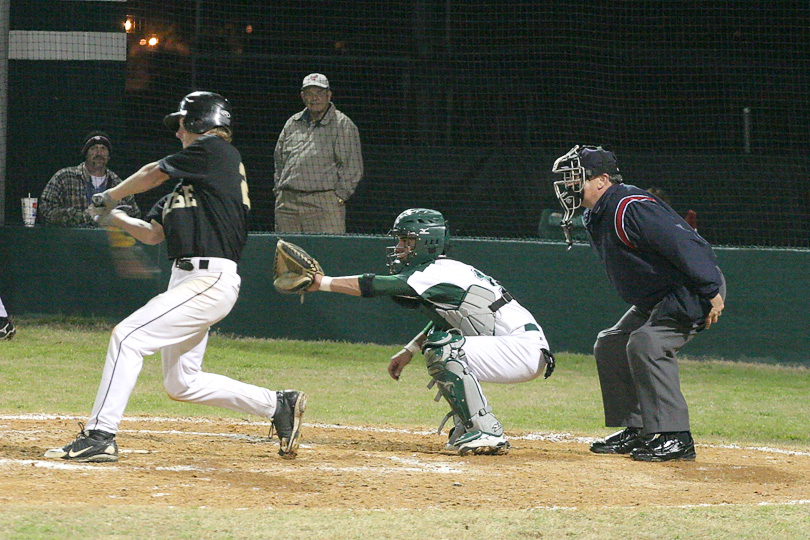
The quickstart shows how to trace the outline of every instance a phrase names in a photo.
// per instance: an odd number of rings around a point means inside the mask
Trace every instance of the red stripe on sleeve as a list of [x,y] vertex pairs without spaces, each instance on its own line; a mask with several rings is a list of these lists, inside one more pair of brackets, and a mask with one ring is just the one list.
[[624,218],[627,208],[630,203],[642,201],[650,201],[655,202],[655,199],[648,196],[640,195],[632,195],[624,198],[620,201],[615,212],[614,223],[616,234],[623,243],[632,249],[638,249],[629,239],[624,227]]

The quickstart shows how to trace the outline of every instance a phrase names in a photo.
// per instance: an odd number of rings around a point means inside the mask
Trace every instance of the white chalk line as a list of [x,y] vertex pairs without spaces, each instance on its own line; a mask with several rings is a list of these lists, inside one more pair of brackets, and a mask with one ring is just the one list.
[[[417,435],[431,435],[436,434],[436,430],[415,430],[399,428],[389,428],[370,426],[358,426],[337,424],[315,423],[303,423],[304,427],[327,429],[340,429],[354,431],[380,433],[395,433]],[[509,440],[536,440],[555,443],[567,443],[590,444],[599,438],[576,436],[569,433],[537,432],[519,436],[510,436]],[[734,444],[697,444],[696,447],[728,449],[796,456],[803,456],[810,457],[810,452],[762,446],[742,446]],[[259,442],[267,439],[265,438],[241,434],[201,432],[194,432],[178,430],[165,430],[161,431],[143,430],[121,430],[122,433],[140,433],[190,435],[213,437],[222,437]],[[222,422],[215,419],[194,417],[142,417],[134,416],[125,418],[125,420],[141,422],[166,423],[215,424]],[[72,420],[81,421],[87,418],[79,416],[47,414],[24,414],[20,415],[0,415],[0,421],[7,420],[31,420],[35,421],[56,420]],[[270,422],[261,421],[244,421],[246,425],[270,427]],[[223,419],[223,421],[234,421],[234,419]]]
[[[305,427],[328,429],[341,429],[355,431],[382,433],[396,433],[418,435],[430,435],[435,434],[436,430],[414,430],[399,428],[389,428],[369,426],[357,426],[337,424],[313,423],[303,423]],[[537,432],[519,436],[510,436],[509,440],[536,440],[555,443],[570,443],[589,444],[600,438],[577,436],[567,433]],[[798,456],[810,456],[810,452],[761,446],[741,446],[734,444],[715,445],[711,444],[697,444],[698,447],[742,450],[756,452]],[[194,424],[216,424],[221,422],[215,419],[194,417],[139,417],[135,416],[125,418],[131,421],[162,423],[169,422],[178,422]],[[45,414],[23,414],[21,415],[0,415],[0,421],[7,420],[31,420],[35,421],[54,420],[74,420],[79,421],[86,420],[86,417],[67,415]],[[174,430],[151,432],[157,434],[187,434],[205,436],[229,437],[254,441],[258,441],[262,438],[245,435],[221,433],[194,432]],[[253,426],[266,426],[269,430],[270,422],[261,421],[245,421],[245,424]],[[121,430],[122,432],[150,432],[147,430]],[[232,421],[235,419],[223,419],[223,421]]]
[[[123,468],[118,465],[110,464],[78,463],[74,462],[51,460],[19,459],[0,458],[0,468],[27,468],[32,467],[42,469],[80,471],[106,472],[119,471],[123,469],[130,471],[155,471],[217,473],[223,473],[234,472],[229,468],[207,468],[184,465],[147,467],[134,465]],[[415,473],[446,474],[460,474],[464,472],[464,463],[438,462],[428,462],[413,458],[402,458],[394,456],[386,458],[395,466],[373,466],[336,467],[328,465],[315,465],[313,469],[325,472],[344,473],[365,473],[388,474]],[[238,470],[254,474],[277,474],[278,470],[265,468],[253,468],[248,470],[242,469]]]

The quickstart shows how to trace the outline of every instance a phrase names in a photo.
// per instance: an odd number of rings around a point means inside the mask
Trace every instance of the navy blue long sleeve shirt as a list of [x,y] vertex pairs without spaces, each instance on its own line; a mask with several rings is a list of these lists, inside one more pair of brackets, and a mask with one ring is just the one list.
[[711,307],[709,300],[717,294],[723,285],[723,278],[711,246],[673,210],[661,200],[643,190],[631,185],[617,184],[610,187],[599,200],[593,209],[585,211],[584,220],[593,247],[604,264],[609,279],[623,300],[647,312],[663,301],[658,316],[663,320],[671,320],[686,326],[700,327]]

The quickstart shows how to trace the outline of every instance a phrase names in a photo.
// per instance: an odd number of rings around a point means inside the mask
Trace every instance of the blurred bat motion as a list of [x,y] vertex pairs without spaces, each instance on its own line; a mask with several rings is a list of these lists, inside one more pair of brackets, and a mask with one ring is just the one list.
[[131,207],[127,205],[118,205],[106,192],[94,194],[91,199],[91,205],[88,211],[98,225],[106,230],[108,242],[115,271],[121,277],[129,279],[149,279],[160,274],[160,268],[151,260],[146,253],[133,237],[120,227],[112,225],[111,211],[116,210],[124,210]]
[[131,236],[122,229],[115,226],[108,226],[106,230],[113,263],[115,271],[120,277],[128,279],[149,279],[160,275],[160,269],[150,258],[141,245]]

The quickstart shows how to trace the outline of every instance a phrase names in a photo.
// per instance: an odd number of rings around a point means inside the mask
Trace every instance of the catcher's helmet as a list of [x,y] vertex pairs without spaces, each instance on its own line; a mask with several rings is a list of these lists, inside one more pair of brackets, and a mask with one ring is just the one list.
[[179,127],[180,118],[184,118],[184,128],[191,133],[202,134],[216,127],[221,127],[231,130],[232,117],[230,102],[218,93],[199,91],[188,94],[180,103],[177,112],[164,116],[164,124],[175,132]]
[[566,230],[566,237],[570,234],[571,222],[576,209],[580,207],[583,197],[584,182],[589,179],[602,174],[609,174],[611,182],[622,183],[622,179],[615,154],[599,146],[586,145],[582,146],[578,145],[556,160],[552,169],[553,173],[562,174],[562,179],[554,182],[555,193],[565,212],[561,222],[562,227]]
[[432,261],[445,254],[449,241],[450,236],[448,226],[442,214],[435,210],[420,208],[413,208],[403,212],[397,217],[393,226],[388,235],[397,238],[407,238],[415,240],[415,244],[409,253],[404,257],[400,258],[401,252],[397,253],[396,246],[387,248],[386,263],[391,274],[399,273],[406,267]]

